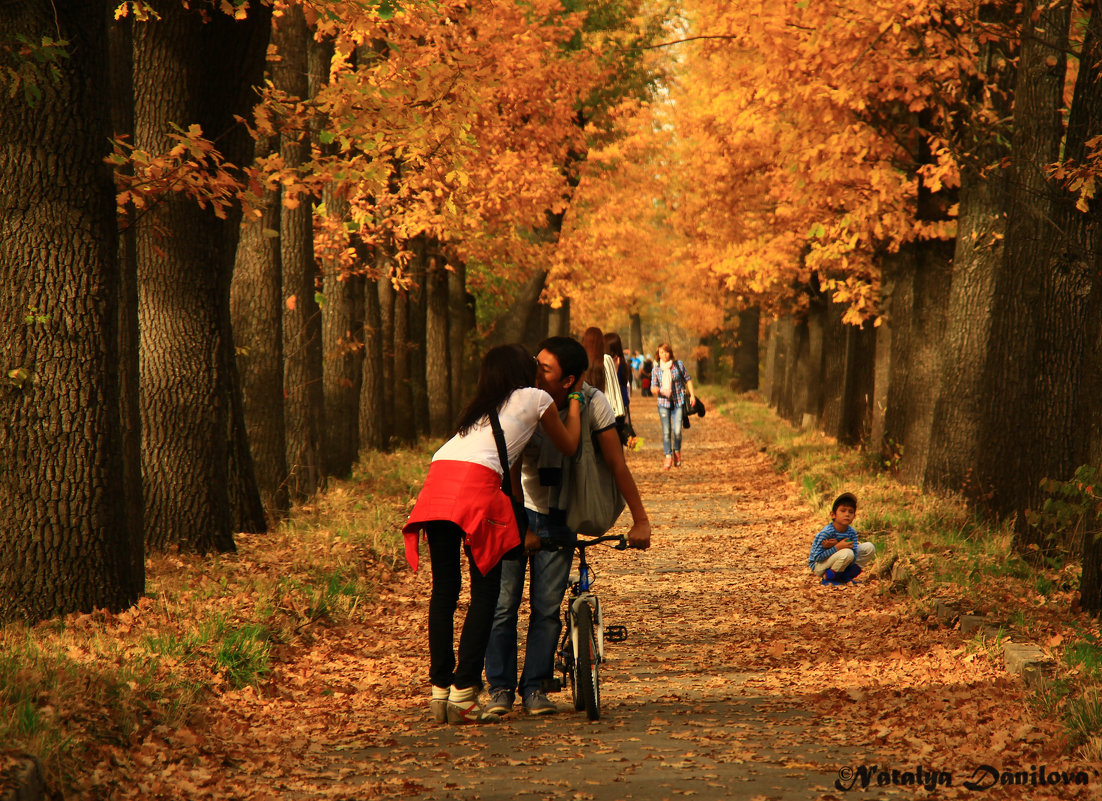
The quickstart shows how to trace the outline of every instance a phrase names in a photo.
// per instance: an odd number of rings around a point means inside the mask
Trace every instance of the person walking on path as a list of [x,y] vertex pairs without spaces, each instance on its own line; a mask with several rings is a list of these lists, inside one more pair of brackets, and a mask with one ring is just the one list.
[[682,361],[675,359],[671,346],[667,343],[662,343],[657,350],[658,361],[652,373],[652,388],[656,389],[658,411],[661,423],[665,458],[663,469],[668,470],[673,466],[679,467],[683,463],[681,454],[683,418],[682,409],[686,406],[686,394],[689,408],[695,405],[695,393],[691,378],[688,374]]
[[[550,394],[535,387],[536,361],[521,345],[509,345],[492,348],[483,358],[476,394],[459,417],[454,435],[434,454],[424,486],[403,530],[407,558],[415,572],[418,565],[418,545],[422,532],[428,541],[432,580],[428,619],[431,693],[430,707],[437,722],[467,723],[486,719],[477,699],[487,643],[500,588],[502,556],[523,542],[512,503],[503,490],[505,480],[512,480],[513,498],[520,499],[519,471],[503,464],[494,428],[502,431],[508,466],[516,464],[521,451],[539,426],[561,453],[574,453],[579,444],[581,395],[573,392],[565,401],[566,421],[565,426]],[[454,618],[461,586],[460,549],[467,552],[471,584],[471,600],[460,634],[458,658],[453,650]]]
[[[567,510],[555,506],[565,460],[534,442],[524,451],[521,473],[528,524],[524,556],[503,561],[500,593],[486,654],[486,675],[490,696],[487,713],[504,714],[511,711],[518,688],[526,711],[538,715],[553,713],[558,709],[542,690],[543,682],[554,676],[554,656],[561,628],[560,609],[567,586],[576,534],[565,525]],[[627,535],[630,547],[644,549],[650,545],[651,527],[635,482],[625,462],[616,429],[614,412],[602,393],[593,390],[589,402],[589,429],[581,435],[596,437],[601,456],[608,465],[632,515],[633,526]],[[589,362],[585,349],[570,337],[551,337],[539,345],[537,385],[548,392],[563,410],[574,387],[578,386]],[[530,568],[530,613],[523,670],[518,686],[518,612],[529,564]],[[540,550],[540,537],[566,547],[560,550]],[[588,385],[582,385],[583,394],[590,394]]]

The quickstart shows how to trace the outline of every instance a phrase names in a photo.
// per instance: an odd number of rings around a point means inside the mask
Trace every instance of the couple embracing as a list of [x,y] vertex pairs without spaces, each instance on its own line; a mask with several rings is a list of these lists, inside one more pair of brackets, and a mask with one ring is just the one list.
[[[420,535],[426,535],[432,569],[432,591],[429,605],[430,705],[437,722],[465,723],[494,719],[512,709],[518,688],[525,708],[532,714],[546,714],[557,709],[542,692],[543,681],[552,678],[555,650],[561,626],[559,615],[573,550],[539,551],[540,537],[572,547],[576,536],[567,525],[562,488],[566,458],[577,450],[581,437],[591,435],[632,515],[629,546],[648,548],[652,531],[635,483],[625,462],[613,411],[602,393],[580,381],[589,364],[585,349],[570,337],[552,337],[542,342],[534,360],[521,345],[494,347],[484,356],[476,396],[461,415],[454,436],[434,455],[429,474],[404,530],[407,556],[416,570]],[[523,673],[517,683],[517,615],[525,574],[531,568],[531,613]],[[471,600],[455,654],[453,621],[461,584],[460,549],[468,553]],[[484,708],[478,699],[484,663],[490,691],[490,703]],[[584,405],[589,403],[588,431],[581,431]]]

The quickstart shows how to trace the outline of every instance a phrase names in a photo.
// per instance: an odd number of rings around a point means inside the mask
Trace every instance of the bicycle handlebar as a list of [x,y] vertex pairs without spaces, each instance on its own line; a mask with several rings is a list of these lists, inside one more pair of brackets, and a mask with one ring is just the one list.
[[625,534],[606,534],[595,537],[582,537],[580,534],[578,540],[574,546],[570,546],[545,538],[540,537],[540,550],[559,551],[574,547],[582,549],[601,543],[616,541],[615,550],[625,550],[630,546]]

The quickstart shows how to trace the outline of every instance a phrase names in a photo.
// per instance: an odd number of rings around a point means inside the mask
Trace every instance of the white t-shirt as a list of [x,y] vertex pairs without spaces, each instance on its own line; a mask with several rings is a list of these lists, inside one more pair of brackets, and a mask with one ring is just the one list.
[[[498,413],[505,439],[509,465],[513,464],[539,425],[540,418],[553,403],[551,396],[542,389],[528,387],[514,390]],[[464,435],[453,436],[434,455],[432,461],[447,460],[478,463],[492,469],[500,475],[502,471],[500,458],[488,416],[482,419]]]
[[[525,450],[521,470],[521,478],[525,507],[546,515],[549,511],[551,487],[542,485],[539,478],[539,456],[542,439],[541,432],[531,442]],[[581,436],[589,436],[614,427],[616,423],[616,417],[606,397],[601,391],[593,389],[590,401],[590,432],[581,432]],[[567,410],[560,410],[560,418],[564,418]]]

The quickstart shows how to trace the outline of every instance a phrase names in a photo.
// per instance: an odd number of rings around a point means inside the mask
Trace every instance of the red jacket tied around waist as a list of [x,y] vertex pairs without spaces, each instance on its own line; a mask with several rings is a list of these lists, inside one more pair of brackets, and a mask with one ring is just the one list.
[[487,467],[473,462],[439,460],[431,463],[425,483],[403,530],[407,560],[416,572],[418,565],[418,545],[423,524],[430,521],[448,520],[463,529],[474,563],[483,576],[498,563],[504,554],[520,544],[520,537],[510,500],[501,489],[502,475]]

